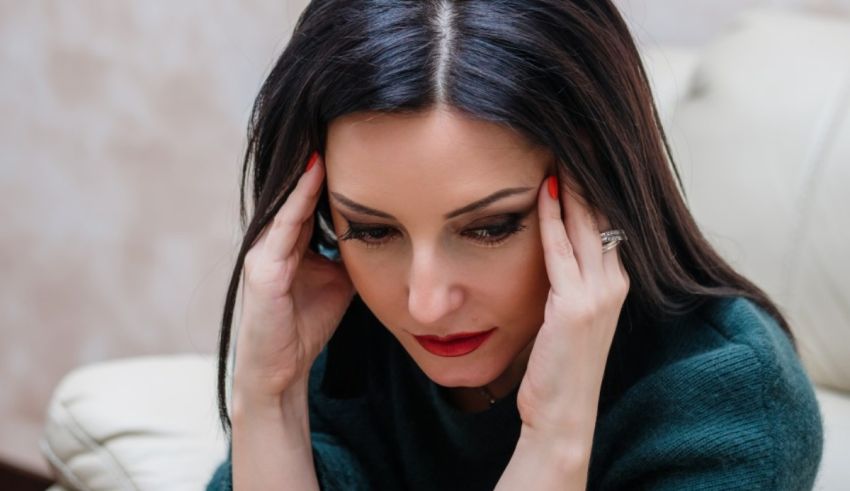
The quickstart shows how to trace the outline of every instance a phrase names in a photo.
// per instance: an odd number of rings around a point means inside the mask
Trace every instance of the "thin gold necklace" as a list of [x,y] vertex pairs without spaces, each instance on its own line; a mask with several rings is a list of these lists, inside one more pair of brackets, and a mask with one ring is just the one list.
[[484,397],[489,401],[490,406],[493,406],[496,402],[496,400],[494,396],[487,390],[486,386],[483,386],[478,388],[480,394]]

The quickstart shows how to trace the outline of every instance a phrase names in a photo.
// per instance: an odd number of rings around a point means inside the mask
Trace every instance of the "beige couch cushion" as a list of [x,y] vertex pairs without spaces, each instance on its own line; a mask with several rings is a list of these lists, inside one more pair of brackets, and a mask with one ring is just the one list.
[[672,118],[671,134],[676,157],[693,212],[709,238],[737,268],[760,285],[783,307],[798,337],[802,358],[815,382],[850,392],[850,261],[847,254],[850,237],[850,61],[850,21],[782,12],[760,11],[742,17],[736,25],[703,51],[687,97],[681,101]]
[[850,467],[848,467],[848,456],[850,456],[850,395],[820,388],[816,392],[822,413],[824,426],[824,450],[819,472],[813,489],[820,491],[833,491],[846,490],[850,481]]
[[53,469],[60,484],[69,489],[94,490],[196,490],[212,476],[215,468],[226,456],[226,442],[219,427],[215,399],[215,358],[195,355],[178,355],[141,358],[95,364],[74,371],[64,378],[55,392],[48,410],[48,419],[41,449]]

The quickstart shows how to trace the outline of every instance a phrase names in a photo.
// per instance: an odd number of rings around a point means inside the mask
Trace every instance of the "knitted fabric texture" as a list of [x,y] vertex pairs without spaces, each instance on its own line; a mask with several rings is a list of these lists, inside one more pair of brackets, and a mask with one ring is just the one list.
[[[813,388],[789,340],[772,317],[744,298],[727,298],[710,302],[707,306],[677,321],[627,330],[617,329],[602,387],[588,479],[588,489],[717,490],[804,490],[812,487],[821,457],[823,440],[822,423]],[[311,370],[309,404],[315,468],[322,490],[493,490],[512,455],[522,426],[516,406],[517,389],[480,413],[463,413],[450,404],[443,388],[430,381],[393,337],[378,322],[360,326],[360,334],[371,339],[370,359],[365,361],[366,391],[358,397],[332,397],[321,389],[327,361],[327,348],[319,357]],[[230,457],[226,458],[208,484],[207,491],[232,489]]]

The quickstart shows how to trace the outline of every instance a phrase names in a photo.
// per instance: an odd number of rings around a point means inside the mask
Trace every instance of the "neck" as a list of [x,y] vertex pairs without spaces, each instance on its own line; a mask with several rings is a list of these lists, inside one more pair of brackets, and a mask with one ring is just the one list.
[[[511,364],[494,380],[483,386],[494,399],[498,400],[510,394],[521,382],[524,375],[530,353],[533,346],[533,340],[517,355]],[[488,409],[491,405],[479,387],[447,387],[450,402],[463,412],[480,412]]]

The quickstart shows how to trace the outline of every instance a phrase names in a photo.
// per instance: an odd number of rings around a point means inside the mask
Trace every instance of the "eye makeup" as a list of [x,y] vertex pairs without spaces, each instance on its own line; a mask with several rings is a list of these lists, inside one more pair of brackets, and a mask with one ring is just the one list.
[[[460,235],[478,245],[486,247],[497,247],[503,244],[512,236],[526,229],[527,225],[521,223],[536,207],[536,202],[525,210],[494,215],[478,220],[459,231]],[[356,240],[362,243],[368,248],[379,248],[400,237],[401,233],[394,227],[386,225],[375,225],[362,223],[351,220],[343,214],[344,218],[348,224],[348,228],[339,239],[341,241]]]

